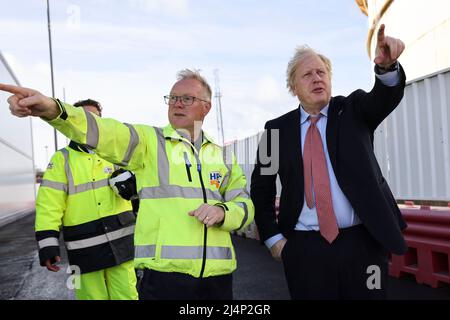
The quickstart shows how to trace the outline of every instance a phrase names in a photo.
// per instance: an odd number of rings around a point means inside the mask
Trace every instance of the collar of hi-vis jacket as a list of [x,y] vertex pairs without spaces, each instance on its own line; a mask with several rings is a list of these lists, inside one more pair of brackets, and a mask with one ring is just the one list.
[[[179,130],[174,129],[170,124],[163,128],[163,134],[166,139],[170,139],[173,141],[184,141],[189,143],[192,144],[191,140],[189,138],[186,134]],[[203,141],[202,142],[202,146],[206,144],[207,143],[211,143],[217,145],[214,141],[206,132],[202,130],[202,133],[201,131]]]
[[72,140],[71,140],[69,144],[69,147],[74,150],[77,151],[86,153],[90,154],[94,154],[94,152],[86,147],[85,145],[82,145]]

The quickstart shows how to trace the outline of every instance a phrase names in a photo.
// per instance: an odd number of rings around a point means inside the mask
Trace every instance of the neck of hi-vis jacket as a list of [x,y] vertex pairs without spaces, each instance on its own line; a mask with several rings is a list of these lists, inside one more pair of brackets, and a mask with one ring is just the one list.
[[86,273],[114,266],[133,259],[133,237],[135,221],[135,217],[131,210],[131,203],[117,196],[109,186],[108,179],[116,167],[93,153],[88,153],[84,147],[78,148],[72,141],[69,147],[63,148],[54,154],[44,175],[38,194],[36,204],[36,218],[35,227],[40,253],[41,266],[47,260],[59,255],[59,233],[61,226],[68,255],[70,265],[79,268],[81,273]]
[[[169,125],[163,128],[140,125],[125,124],[113,119],[104,119],[57,101],[61,109],[61,115],[49,123],[71,139],[88,146],[103,158],[135,172],[140,203],[135,232],[135,268],[148,268],[163,272],[176,272],[189,274],[195,277],[205,277],[229,274],[236,269],[236,258],[230,235],[231,231],[243,229],[253,221],[254,208],[246,188],[246,179],[231,149],[218,146],[204,133],[201,147],[197,150],[190,141]],[[204,203],[221,206],[225,212],[225,219],[222,224],[208,228],[196,218],[189,215],[191,211],[198,209]]]

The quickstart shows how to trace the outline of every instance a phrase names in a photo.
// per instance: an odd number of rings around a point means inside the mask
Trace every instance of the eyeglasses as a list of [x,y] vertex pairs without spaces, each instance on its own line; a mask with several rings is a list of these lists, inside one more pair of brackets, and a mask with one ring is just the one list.
[[164,98],[166,104],[171,105],[175,104],[178,100],[180,100],[183,106],[188,106],[192,105],[195,101],[195,100],[199,100],[204,102],[208,102],[210,101],[203,100],[193,96],[183,96],[166,95]]

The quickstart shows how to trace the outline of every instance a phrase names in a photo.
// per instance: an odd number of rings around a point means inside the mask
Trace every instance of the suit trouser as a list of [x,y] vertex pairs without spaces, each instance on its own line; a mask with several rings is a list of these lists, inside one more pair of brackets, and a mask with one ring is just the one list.
[[133,260],[132,260],[116,266],[80,275],[80,287],[75,292],[77,300],[137,300],[138,298],[136,286],[136,275],[133,263]]
[[339,230],[339,235],[331,245],[316,231],[297,231],[290,237],[282,251],[282,257],[287,281],[290,293],[292,299],[386,299],[386,292],[388,265],[388,253],[369,233],[363,225],[359,225]]
[[232,274],[201,278],[194,277],[187,274],[172,272],[160,272],[145,268],[144,273],[139,285],[139,299],[142,300],[233,300],[232,285]]

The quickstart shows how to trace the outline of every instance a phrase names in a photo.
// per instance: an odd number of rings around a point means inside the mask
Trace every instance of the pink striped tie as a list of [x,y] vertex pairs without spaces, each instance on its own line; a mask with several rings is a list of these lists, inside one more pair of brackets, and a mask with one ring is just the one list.
[[306,136],[303,155],[304,169],[305,195],[307,204],[309,208],[314,208],[314,202],[312,191],[314,187],[315,203],[316,203],[319,226],[321,235],[330,243],[334,241],[339,232],[337,223],[333,208],[328,171],[321,137],[318,129],[316,125],[322,114],[316,117],[309,117],[310,123]]

